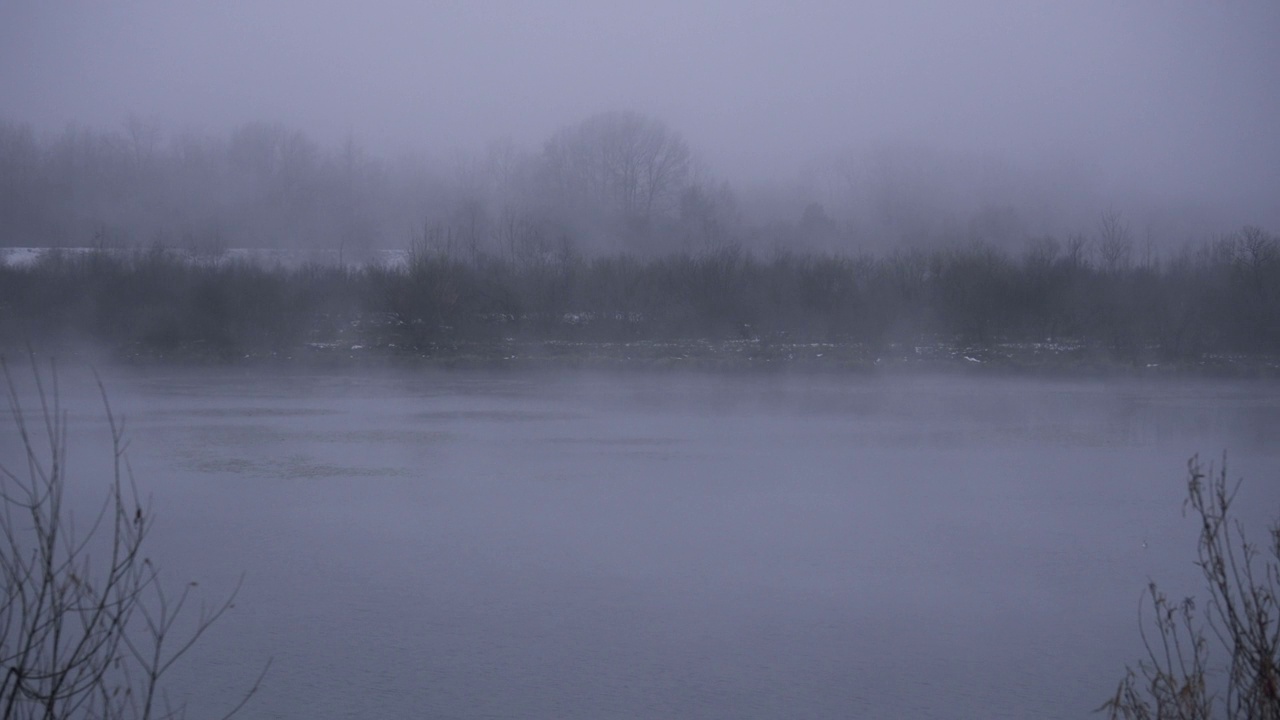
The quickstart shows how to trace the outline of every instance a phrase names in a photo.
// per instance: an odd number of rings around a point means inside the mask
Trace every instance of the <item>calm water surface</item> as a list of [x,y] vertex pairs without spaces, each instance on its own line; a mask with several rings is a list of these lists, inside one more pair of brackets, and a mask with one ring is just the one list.
[[[211,599],[245,575],[236,607],[176,673],[174,693],[200,717],[226,707],[269,657],[274,665],[246,718],[1084,718],[1099,705],[1141,648],[1136,626],[1140,592],[1150,577],[1179,594],[1195,591],[1194,526],[1180,515],[1186,458],[1230,451],[1231,473],[1246,476],[1245,515],[1259,534],[1280,507],[1280,387],[1265,383],[677,375],[293,374],[262,372],[116,371],[107,377],[117,411],[128,417],[133,467],[159,514],[151,549],[174,582],[197,580]],[[104,433],[97,405],[70,380],[75,467],[92,467]]]

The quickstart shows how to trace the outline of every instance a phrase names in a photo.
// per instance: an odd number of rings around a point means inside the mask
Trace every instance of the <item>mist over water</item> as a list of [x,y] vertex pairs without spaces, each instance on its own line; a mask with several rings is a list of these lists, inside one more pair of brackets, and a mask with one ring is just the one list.
[[[151,550],[172,581],[197,580],[211,596],[246,575],[237,606],[174,677],[193,710],[214,711],[271,656],[273,670],[251,709],[255,717],[353,717],[369,713],[458,717],[1083,717],[1100,703],[1139,651],[1137,599],[1150,578],[1177,596],[1200,592],[1192,559],[1195,527],[1180,514],[1186,457],[1230,450],[1231,474],[1245,477],[1243,518],[1256,534],[1276,509],[1280,406],[1273,383],[1085,381],[903,376],[894,377],[423,373],[367,374],[204,372],[174,371],[109,376],[115,407],[129,418],[132,464],[159,517]],[[96,436],[92,399],[72,399],[77,440]],[[78,443],[72,466],[86,468],[103,448]]]

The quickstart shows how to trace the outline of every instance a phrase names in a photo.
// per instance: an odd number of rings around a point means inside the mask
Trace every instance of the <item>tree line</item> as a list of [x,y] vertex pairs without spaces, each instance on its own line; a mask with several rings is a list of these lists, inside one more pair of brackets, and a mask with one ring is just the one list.
[[352,136],[335,148],[325,148],[299,130],[260,121],[239,126],[224,137],[187,132],[166,136],[157,124],[131,118],[121,131],[99,131],[74,125],[54,134],[40,134],[29,125],[0,119],[0,246],[72,247],[153,244],[208,250],[223,248],[303,248],[336,250],[355,258],[374,248],[405,247],[425,217],[475,248],[493,249],[535,235],[569,239],[585,251],[663,252],[713,243],[729,230],[733,208],[728,188],[699,171],[693,152],[681,136],[657,119],[632,112],[604,112],[558,130],[534,151],[500,140],[480,152],[433,159],[407,156],[390,162],[367,153]]
[[883,147],[864,153],[836,147],[795,176],[731,183],[710,171],[682,135],[658,119],[629,111],[598,113],[562,127],[528,148],[507,139],[450,154],[385,157],[369,153],[352,135],[327,147],[298,129],[265,122],[244,123],[224,134],[164,131],[158,123],[132,118],[114,131],[73,125],[55,132],[0,118],[0,247],[117,247],[158,244],[207,252],[230,248],[322,249],[352,260],[369,257],[372,250],[406,247],[426,221],[472,251],[496,253],[516,246],[549,242],[568,244],[585,255],[624,253],[649,257],[736,245],[766,256],[779,251],[856,254],[984,241],[1016,255],[1027,238],[1094,227],[1100,207],[1123,204],[1144,242],[1170,247],[1243,221],[1188,202],[1151,205],[1140,197],[1120,197],[1092,186],[1089,178],[1046,166],[1022,168],[928,148]]
[[306,347],[352,347],[431,355],[456,352],[460,343],[551,341],[595,343],[698,340],[752,344],[831,343],[862,347],[873,354],[904,346],[943,342],[981,349],[1023,342],[1075,348],[1122,363],[1192,360],[1222,354],[1266,355],[1280,352],[1280,238],[1253,226],[1171,255],[1136,257],[1125,236],[1034,240],[1016,254],[985,243],[869,255],[775,253],[764,257],[732,245],[647,258],[626,254],[586,255],[554,241],[515,246],[500,252],[475,251],[441,228],[427,227],[401,264],[308,263],[297,266],[184,254],[163,248],[82,252],[48,251],[33,264],[0,267],[0,342],[8,346],[88,340],[121,353],[204,354],[214,357],[293,352]]

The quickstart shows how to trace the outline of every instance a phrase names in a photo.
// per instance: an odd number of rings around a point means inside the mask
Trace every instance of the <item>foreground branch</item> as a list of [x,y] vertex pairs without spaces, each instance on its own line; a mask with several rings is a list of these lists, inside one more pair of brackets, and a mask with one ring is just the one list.
[[[1135,668],[1128,668],[1113,697],[1099,708],[1113,719],[1136,720],[1158,719],[1195,720],[1220,717],[1245,720],[1280,720],[1280,603],[1280,525],[1272,526],[1267,554],[1248,541],[1242,526],[1231,512],[1240,483],[1228,483],[1225,456],[1219,469],[1203,470],[1197,455],[1188,461],[1188,490],[1183,509],[1201,521],[1197,563],[1208,585],[1209,597],[1201,614],[1192,598],[1173,603],[1151,583],[1145,597],[1156,614],[1150,624],[1141,625],[1147,657]],[[1223,656],[1211,666],[1209,653],[1211,637]]]
[[[39,409],[28,416],[9,366],[0,357],[0,365],[13,424],[22,448],[18,466],[0,465],[0,694],[0,720],[87,718],[108,720],[182,717],[183,707],[170,707],[164,700],[161,681],[167,672],[233,604],[235,591],[213,609],[203,609],[186,635],[174,634],[192,589],[188,585],[175,597],[166,590],[143,547],[152,526],[151,509],[142,502],[127,461],[124,422],[115,417],[100,379],[98,384],[112,441],[112,472],[108,494],[89,526],[81,532],[64,503],[66,490],[67,416],[60,404],[56,367],[49,367],[50,388],[32,357],[32,373]],[[260,687],[261,675],[244,696],[246,701]]]

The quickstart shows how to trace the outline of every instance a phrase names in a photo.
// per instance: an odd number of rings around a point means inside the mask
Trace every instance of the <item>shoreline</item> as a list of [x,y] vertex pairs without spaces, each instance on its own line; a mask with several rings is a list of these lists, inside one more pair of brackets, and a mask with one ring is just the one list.
[[[279,350],[214,348],[201,345],[162,349],[135,345],[112,349],[88,346],[34,347],[37,356],[123,367],[170,366],[176,367],[371,368],[522,371],[533,370],[655,372],[678,371],[745,374],[798,373],[866,375],[928,374],[1162,378],[1280,379],[1280,357],[1265,355],[1208,355],[1200,358],[1160,359],[1156,348],[1139,355],[1121,360],[1105,349],[1055,343],[1010,343],[976,346],[949,343],[899,344],[876,349],[855,343],[822,342],[802,343],[700,339],[599,342],[509,339],[444,341],[417,348],[315,342]],[[0,350],[13,359],[27,354],[25,347]]]

